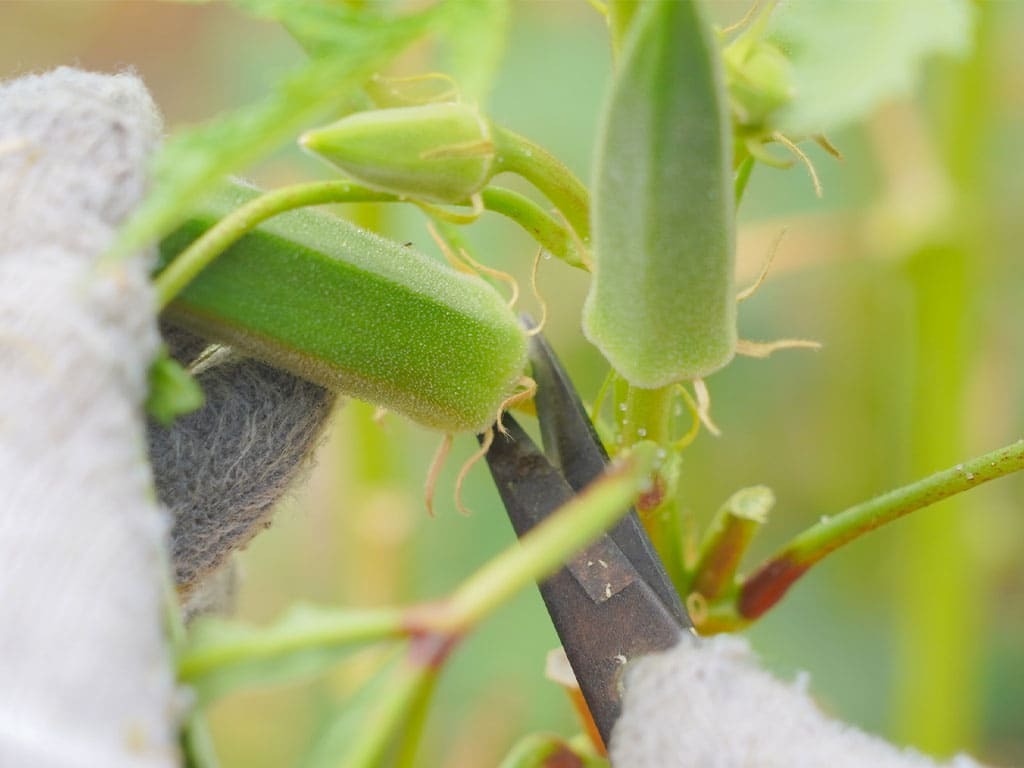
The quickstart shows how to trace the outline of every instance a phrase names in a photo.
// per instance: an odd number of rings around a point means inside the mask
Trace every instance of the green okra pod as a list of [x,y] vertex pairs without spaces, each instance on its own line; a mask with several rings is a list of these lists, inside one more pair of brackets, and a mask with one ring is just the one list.
[[737,340],[734,276],[734,208],[732,170],[732,140],[718,42],[695,0],[653,0],[641,6],[628,29],[600,128],[594,180],[593,229],[594,276],[584,310],[584,332],[631,385],[652,388],[705,376],[726,365],[734,355]]
[[[526,361],[526,337],[511,310],[495,290],[478,277],[461,274],[409,248],[387,241],[327,213],[300,209],[268,220],[240,238],[179,292],[165,312],[177,324],[332,389],[399,412],[428,427],[450,432],[484,430],[492,424],[502,403],[514,391]],[[160,245],[164,266],[220,218],[258,195],[259,191],[235,184],[206,203]]]

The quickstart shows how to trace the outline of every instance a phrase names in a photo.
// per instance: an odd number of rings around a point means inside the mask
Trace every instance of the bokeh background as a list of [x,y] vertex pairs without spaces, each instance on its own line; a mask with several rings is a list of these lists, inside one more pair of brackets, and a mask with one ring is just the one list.
[[[840,163],[809,146],[826,194],[817,200],[805,170],[757,168],[742,209],[739,249],[741,284],[752,279],[781,229],[789,229],[767,284],[741,308],[741,334],[747,338],[810,337],[824,343],[821,352],[785,351],[766,361],[738,360],[709,380],[721,439],[703,435],[685,456],[682,497],[698,523],[739,487],[764,483],[776,490],[778,504],[749,565],[819,518],[899,484],[1017,439],[1024,433],[1024,271],[1019,248],[1024,239],[1024,4],[982,3],[976,55],[968,62],[931,61],[916,92],[882,106],[868,120],[830,136],[846,157]],[[806,669],[823,708],[864,728],[941,756],[963,748],[996,765],[1024,765],[1024,477],[1010,477],[910,517],[847,547],[820,565],[748,633],[766,665],[787,679]],[[461,517],[452,506],[454,471],[475,445],[463,435],[439,485],[435,519],[424,513],[421,482],[439,437],[391,415],[377,425],[368,406],[353,402],[340,409],[313,471],[277,512],[275,524],[242,554],[237,616],[266,622],[298,599],[360,606],[440,596],[514,539],[482,466],[470,476],[465,494],[473,515]],[[224,3],[0,1],[0,79],[67,64],[105,71],[133,68],[145,79],[173,129],[256,99],[303,54],[276,25],[251,20]],[[578,728],[563,692],[544,678],[545,654],[557,644],[538,596],[531,591],[514,599],[462,645],[444,672],[419,762],[422,766],[495,766],[516,738],[535,729],[572,734]],[[584,0],[514,1],[506,53],[487,106],[493,118],[546,146],[588,179],[596,118],[611,63],[602,19]],[[212,726],[223,765],[257,768],[295,764],[336,706],[357,684],[372,658],[364,653],[316,682],[233,694],[210,709]],[[586,398],[593,397],[607,369],[578,331],[586,277],[555,261],[542,262],[540,288],[550,306],[548,333]],[[512,224],[488,219],[467,230],[477,257],[527,280],[533,247]],[[422,219],[407,210],[348,209],[364,224],[437,256]],[[322,164],[288,149],[249,173],[265,186],[328,175]],[[741,17],[745,3],[719,2],[712,7],[723,23]],[[434,52],[425,45],[404,63],[410,69],[429,67]]]

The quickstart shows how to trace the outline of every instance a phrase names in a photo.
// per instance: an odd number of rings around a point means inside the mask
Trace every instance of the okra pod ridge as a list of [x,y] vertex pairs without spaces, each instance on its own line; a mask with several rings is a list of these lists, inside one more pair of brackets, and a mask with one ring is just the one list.
[[[238,240],[181,291],[165,312],[176,323],[329,388],[400,413],[428,427],[448,432],[481,431],[493,423],[502,402],[512,393],[526,363],[526,337],[514,314],[495,290],[477,276],[461,274],[438,262],[321,211],[297,210],[269,219]],[[223,216],[259,193],[235,184],[202,206],[160,245],[164,265]]]

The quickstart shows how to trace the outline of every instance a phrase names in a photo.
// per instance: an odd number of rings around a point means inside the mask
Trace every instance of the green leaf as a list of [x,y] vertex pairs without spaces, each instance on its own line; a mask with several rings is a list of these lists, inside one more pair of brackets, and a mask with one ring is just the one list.
[[404,727],[416,705],[429,695],[437,676],[437,669],[432,665],[421,665],[414,662],[411,653],[391,660],[353,697],[335,712],[332,721],[316,739],[310,752],[302,764],[303,768],[369,768],[380,765],[384,757],[395,752],[406,735]]
[[607,760],[595,755],[590,751],[580,750],[573,744],[557,736],[546,734],[531,734],[518,741],[498,768],[556,768],[560,766],[567,768],[606,768],[610,765]]
[[388,26],[395,23],[395,17],[378,13],[373,9],[357,8],[332,0],[233,0],[233,4],[251,15],[281,23],[311,57],[319,58],[360,46],[380,35]]
[[156,158],[154,189],[121,232],[108,256],[108,261],[123,258],[170,231],[184,216],[187,210],[219,183],[224,176],[260,159],[311,125],[331,118],[352,100],[364,81],[428,29],[435,15],[429,10],[382,24],[365,26],[359,35],[352,35],[348,44],[312,61],[279,83],[272,94],[262,101],[215,119],[201,126],[180,132],[167,143]]
[[202,407],[205,398],[202,389],[187,371],[176,361],[172,359],[164,347],[151,365],[149,371],[149,390],[145,405],[147,413],[160,424],[168,426],[179,416],[192,412]]
[[179,677],[194,687],[200,703],[209,702],[237,688],[308,678],[331,666],[357,646],[401,636],[401,614],[397,611],[332,609],[306,605],[298,605],[291,608],[277,623],[265,628],[211,618],[197,621],[178,659]]
[[509,17],[509,0],[461,0],[445,4],[441,18],[441,32],[446,43],[445,58],[446,68],[454,76],[460,87],[462,97],[469,103],[482,105],[490,91],[505,52]]
[[880,103],[913,89],[925,59],[937,55],[965,56],[972,42],[973,9],[967,0],[895,0],[867,3],[814,0],[792,0],[778,7],[768,23],[767,38],[789,57],[795,97],[773,120],[780,131],[799,136],[830,131],[869,114]]

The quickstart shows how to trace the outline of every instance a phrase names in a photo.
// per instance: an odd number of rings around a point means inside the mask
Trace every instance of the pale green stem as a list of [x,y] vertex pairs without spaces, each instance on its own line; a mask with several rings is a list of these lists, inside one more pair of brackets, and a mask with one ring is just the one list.
[[497,172],[513,172],[528,180],[543,193],[562,214],[585,247],[590,242],[590,209],[589,192],[579,179],[559,160],[545,149],[523,137],[499,126],[494,126],[493,137],[497,151]]
[[663,452],[663,460],[653,474],[654,492],[641,498],[637,506],[638,515],[656,550],[659,554],[672,581],[678,587],[686,581],[684,569],[677,489],[672,475],[678,458],[672,444],[673,409],[675,402],[675,385],[653,389],[646,389],[625,385],[616,391],[615,412],[617,427],[617,448],[628,448],[640,441],[648,440],[658,444]]
[[567,228],[530,199],[514,191],[498,187],[491,187],[482,191],[482,198],[485,209],[505,216],[513,220],[536,240],[544,249],[571,266],[589,270],[589,261],[585,252],[581,253],[574,238]]
[[655,463],[656,450],[653,445],[641,444],[581,493],[564,505],[561,509],[529,532],[515,545],[490,561],[465,582],[443,604],[427,607],[412,618],[412,625],[421,631],[453,635],[460,635],[478,623],[519,590],[548,576],[564,562],[567,556],[592,542],[625,514]]
[[283,212],[302,207],[341,202],[364,202],[397,200],[397,196],[378,193],[346,181],[331,181],[294,185],[268,192],[241,206],[212,227],[180,254],[155,280],[159,308],[164,309],[180,291],[220,254],[261,222]]
[[734,586],[735,577],[742,558],[758,530],[766,522],[768,514],[775,501],[773,492],[763,485],[739,490],[720,508],[704,535],[691,589],[699,593],[708,601],[715,600]]
[[797,536],[746,579],[738,591],[738,609],[741,616],[749,620],[759,617],[780,599],[794,582],[816,563],[842,546],[879,527],[908,514],[990,481],[1024,469],[1024,439],[1010,445],[983,455],[852,507],[834,516],[827,517]]
[[406,658],[392,674],[384,693],[370,710],[344,751],[339,757],[338,765],[347,768],[377,768],[395,742],[406,735],[400,733],[408,719],[410,711],[432,686],[437,673],[432,665],[423,665],[411,658]]
[[248,634],[235,640],[227,639],[215,644],[201,645],[192,650],[186,649],[179,658],[178,666],[179,678],[184,681],[197,679],[218,668],[249,661],[283,656],[305,650],[328,647],[337,647],[405,636],[404,611],[397,609],[370,609],[358,611],[340,611],[334,624],[322,623],[315,629],[299,634],[290,629],[279,633],[270,628],[259,634]]

